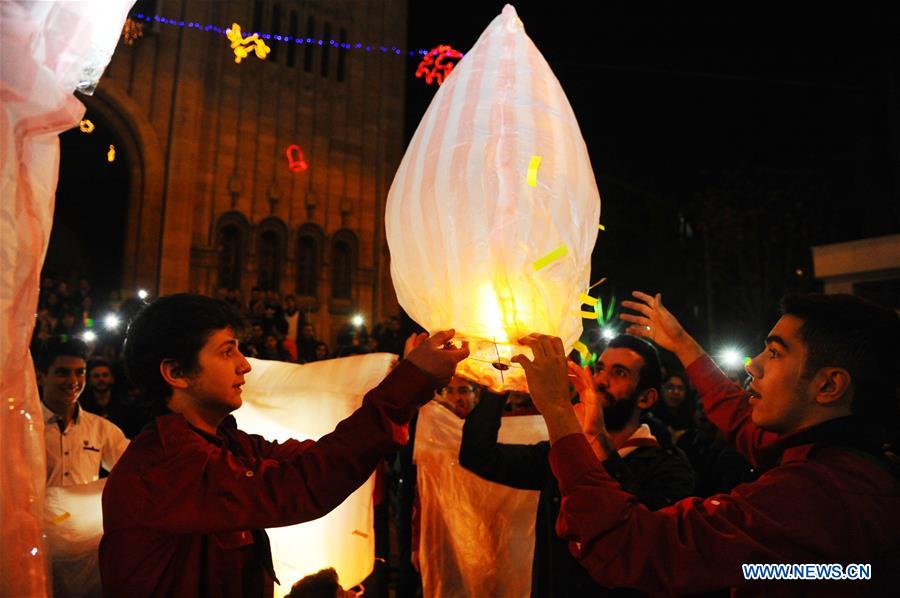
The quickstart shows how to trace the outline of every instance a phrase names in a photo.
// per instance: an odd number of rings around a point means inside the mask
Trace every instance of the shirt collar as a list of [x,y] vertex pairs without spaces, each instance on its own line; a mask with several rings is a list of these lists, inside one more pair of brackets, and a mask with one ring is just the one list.
[[782,436],[760,449],[758,458],[760,469],[768,469],[782,462],[805,459],[815,445],[834,445],[856,449],[878,456],[882,453],[881,447],[884,439],[884,430],[879,424],[867,421],[855,416],[847,416],[829,420],[813,426]]
[[625,446],[619,448],[617,452],[623,458],[641,446],[638,444],[633,444],[629,446],[627,443],[633,440],[640,439],[649,439],[656,440],[647,424],[641,424],[628,439]]
[[[41,401],[41,406],[43,414],[43,421],[47,424],[55,424],[59,421],[63,421],[63,418],[56,414]],[[77,423],[80,411],[80,405],[76,400],[73,416],[73,423]]]
[[212,435],[191,425],[181,413],[169,412],[156,418],[156,426],[160,439],[161,444],[165,447],[170,442],[187,433],[194,433],[211,443],[221,446],[226,445],[228,432],[237,428],[236,421],[232,415],[228,415],[218,427],[217,434]]

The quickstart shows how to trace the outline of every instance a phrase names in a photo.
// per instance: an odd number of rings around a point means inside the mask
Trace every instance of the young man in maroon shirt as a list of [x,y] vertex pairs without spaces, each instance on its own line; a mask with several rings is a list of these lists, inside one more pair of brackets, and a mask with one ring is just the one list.
[[144,309],[129,327],[123,351],[128,375],[159,408],[155,422],[136,437],[111,474],[103,494],[104,535],[100,547],[100,562],[105,596],[272,596],[275,577],[265,528],[290,525],[318,518],[335,508],[370,476],[378,462],[406,441],[406,425],[417,408],[432,398],[435,390],[448,382],[458,362],[468,356],[468,348],[444,347],[454,334],[453,330],[415,337],[414,350],[374,389],[367,394],[361,407],[320,440],[273,442],[239,431],[230,413],[241,406],[241,387],[251,367],[239,350],[237,334],[244,324],[239,312],[224,301],[186,294],[163,297]]
[[[849,595],[893,595],[900,586],[900,479],[883,450],[887,422],[897,413],[900,319],[896,313],[846,295],[785,297],[782,316],[767,337],[764,350],[746,366],[752,378],[749,393],[732,383],[717,367],[662,304],[661,297],[634,292],[636,299],[622,305],[639,313],[621,315],[630,324],[628,332],[649,338],[680,357],[710,419],[762,473],[757,481],[705,499],[689,498],[652,513],[621,489],[594,457],[569,403],[565,352],[559,338],[534,334],[521,340],[535,352],[533,361],[520,356],[534,401],[547,422],[551,444],[550,462],[563,496],[557,530],[592,577],[606,586],[635,588],[651,595],[683,595],[731,587],[739,595]],[[781,571],[782,579],[754,580],[742,564],[795,564],[801,567]],[[809,577],[848,574],[852,579],[811,581]],[[865,571],[847,565],[870,565],[871,579],[863,579]],[[807,576],[803,581],[783,577]]]

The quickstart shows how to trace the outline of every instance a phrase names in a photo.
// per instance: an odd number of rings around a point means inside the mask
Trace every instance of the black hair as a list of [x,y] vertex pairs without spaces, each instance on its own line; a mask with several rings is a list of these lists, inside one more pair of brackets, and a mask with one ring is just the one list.
[[212,333],[230,327],[238,334],[243,330],[245,323],[239,311],[228,302],[208,297],[189,294],[177,294],[156,299],[137,314],[128,327],[123,348],[123,359],[127,376],[143,393],[146,398],[154,402],[165,402],[171,394],[171,388],[160,373],[160,364],[165,360],[174,360],[185,374],[195,373],[198,368],[198,355]]
[[110,362],[104,359],[98,358],[93,358],[87,362],[87,370],[88,376],[91,371],[97,367],[104,367],[108,368],[112,373],[112,366]]
[[655,346],[637,336],[622,334],[612,339],[608,344],[608,348],[625,348],[634,351],[643,359],[643,365],[639,374],[637,389],[638,393],[651,388],[659,392],[662,378],[659,354]]
[[329,568],[321,570],[314,574],[308,575],[297,582],[293,585],[288,598],[335,598],[340,587],[338,575],[334,568]]
[[781,300],[781,314],[795,316],[804,322],[797,333],[807,350],[804,378],[810,379],[823,367],[840,367],[849,373],[854,392],[851,407],[854,414],[876,420],[896,414],[898,381],[896,370],[900,360],[900,316],[892,310],[882,307],[856,296],[845,294],[790,294]]
[[33,356],[37,370],[46,373],[55,360],[61,356],[67,356],[80,358],[87,361],[88,353],[88,347],[86,343],[80,339],[60,336],[49,338],[47,343],[43,344],[37,355]]

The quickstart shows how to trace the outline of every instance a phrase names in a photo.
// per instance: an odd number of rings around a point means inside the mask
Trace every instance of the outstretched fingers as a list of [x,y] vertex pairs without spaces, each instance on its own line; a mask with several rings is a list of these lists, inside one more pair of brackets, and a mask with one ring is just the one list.
[[535,359],[546,357],[546,352],[544,344],[542,340],[543,335],[536,333],[532,333],[522,338],[517,342],[532,349]]
[[435,347],[441,347],[451,340],[455,335],[455,330],[451,328],[447,330],[441,331],[437,331],[427,340]]

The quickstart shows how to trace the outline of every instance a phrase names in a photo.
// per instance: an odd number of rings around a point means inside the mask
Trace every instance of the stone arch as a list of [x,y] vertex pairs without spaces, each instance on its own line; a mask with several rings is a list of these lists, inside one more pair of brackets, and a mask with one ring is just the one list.
[[152,294],[158,292],[161,256],[162,222],[162,206],[165,168],[163,148],[156,133],[140,106],[112,79],[103,78],[93,96],[79,96],[80,100],[91,110],[99,114],[115,131],[124,147],[124,155],[129,175],[128,204],[122,270],[122,286],[127,289],[140,287],[151,289]]

